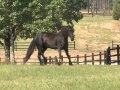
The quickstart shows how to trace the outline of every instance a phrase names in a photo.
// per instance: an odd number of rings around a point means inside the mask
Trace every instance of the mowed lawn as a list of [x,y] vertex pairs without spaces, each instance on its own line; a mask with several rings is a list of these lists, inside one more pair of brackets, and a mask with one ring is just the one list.
[[53,65],[42,66],[36,65],[0,65],[0,90],[119,90],[120,88],[120,67],[118,66],[109,66],[103,65],[99,66],[85,65],[72,65],[74,66],[62,65],[61,66]]

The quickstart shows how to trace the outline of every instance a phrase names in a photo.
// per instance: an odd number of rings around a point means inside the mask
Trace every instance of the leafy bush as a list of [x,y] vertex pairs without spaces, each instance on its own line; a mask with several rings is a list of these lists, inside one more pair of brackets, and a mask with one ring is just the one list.
[[114,0],[113,7],[113,19],[118,20],[120,19],[120,0]]

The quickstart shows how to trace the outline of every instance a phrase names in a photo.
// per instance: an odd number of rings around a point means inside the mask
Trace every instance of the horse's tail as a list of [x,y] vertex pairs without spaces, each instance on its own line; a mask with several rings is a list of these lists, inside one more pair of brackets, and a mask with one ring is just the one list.
[[34,51],[36,45],[35,40],[37,39],[34,38],[30,44],[25,57],[23,60],[24,65],[28,60]]

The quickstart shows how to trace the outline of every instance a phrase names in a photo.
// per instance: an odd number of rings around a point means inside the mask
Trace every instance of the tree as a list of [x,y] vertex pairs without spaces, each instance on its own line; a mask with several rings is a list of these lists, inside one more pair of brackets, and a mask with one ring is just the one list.
[[[32,15],[30,11],[28,10],[29,4],[32,1],[30,0],[25,1],[19,0],[0,0],[0,22],[1,20],[0,27],[0,38],[2,38],[4,42],[4,45],[6,60],[7,62],[11,62],[9,61],[10,59],[10,52],[11,50],[14,55],[14,50],[13,52],[14,46],[14,42],[17,36],[22,29],[24,24],[27,23],[31,23],[32,19]],[[3,42],[1,41],[0,41],[2,45],[3,45]],[[11,48],[9,47],[12,46]]]
[[[12,50],[14,54],[13,48],[14,50],[14,41],[15,41],[17,36],[23,38],[28,38],[32,37],[39,31],[57,31],[58,28],[59,30],[63,22],[65,22],[68,24],[73,25],[73,21],[75,21],[77,22],[83,17],[80,11],[80,10],[83,6],[83,1],[85,0],[0,0],[0,22],[1,20],[0,27],[0,38],[2,38],[4,42],[0,41],[0,42],[2,45],[4,44],[5,52],[6,60],[9,61],[10,59],[10,50],[12,49]],[[13,47],[11,49],[10,48],[10,47]]]
[[120,0],[114,0],[113,5],[113,19],[118,20],[120,19]]

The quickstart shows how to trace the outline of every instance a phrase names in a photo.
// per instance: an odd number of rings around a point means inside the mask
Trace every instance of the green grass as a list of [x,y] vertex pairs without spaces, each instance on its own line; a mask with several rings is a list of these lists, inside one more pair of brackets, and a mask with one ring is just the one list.
[[92,16],[85,17],[78,23],[91,23],[94,22],[92,23],[96,22],[99,23],[104,22],[108,22],[112,20],[112,16],[101,16],[97,15],[99,16],[95,15],[97,16],[91,17]]
[[119,90],[120,86],[120,73],[119,66],[94,66],[84,65],[64,66],[60,66],[50,65],[46,66],[32,65],[1,65],[0,68],[0,89],[3,90]]

